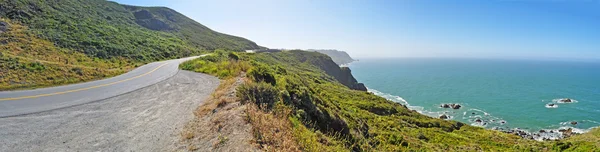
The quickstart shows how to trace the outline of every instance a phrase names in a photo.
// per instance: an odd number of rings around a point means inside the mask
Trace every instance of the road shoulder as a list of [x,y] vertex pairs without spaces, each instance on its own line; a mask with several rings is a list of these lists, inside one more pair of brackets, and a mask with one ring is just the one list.
[[132,92],[96,102],[55,110],[15,117],[0,118],[0,146],[0,151],[140,151],[167,151],[175,149],[180,139],[180,132],[184,125],[194,117],[192,111],[202,103],[218,86],[219,80],[215,77],[203,74],[184,71],[180,71],[175,76],[163,81]]

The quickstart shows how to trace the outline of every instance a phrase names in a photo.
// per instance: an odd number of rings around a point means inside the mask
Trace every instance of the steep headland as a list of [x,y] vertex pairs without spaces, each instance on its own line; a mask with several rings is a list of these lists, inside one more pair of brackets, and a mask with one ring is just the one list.
[[310,49],[306,51],[317,52],[322,53],[327,55],[332,58],[332,59],[336,64],[341,65],[347,64],[352,62],[355,61],[354,59],[350,57],[350,55],[343,51],[333,50],[315,49]]

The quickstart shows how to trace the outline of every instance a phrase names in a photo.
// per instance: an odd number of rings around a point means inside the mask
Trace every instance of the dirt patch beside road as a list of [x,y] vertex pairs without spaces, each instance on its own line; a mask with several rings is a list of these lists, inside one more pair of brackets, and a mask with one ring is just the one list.
[[244,82],[244,74],[238,77],[222,80],[220,85],[206,102],[195,111],[195,118],[186,125],[181,134],[182,143],[177,151],[261,151],[255,144],[254,138],[252,132],[252,126],[247,119],[247,112],[248,104],[242,104],[236,96],[236,88]]

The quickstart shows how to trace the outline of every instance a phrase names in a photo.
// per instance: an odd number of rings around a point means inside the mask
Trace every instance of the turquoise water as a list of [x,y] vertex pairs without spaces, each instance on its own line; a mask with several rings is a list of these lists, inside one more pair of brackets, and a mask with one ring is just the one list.
[[[433,117],[438,117],[442,114],[450,115],[451,119],[488,128],[519,128],[531,131],[543,129],[575,128],[576,131],[583,132],[593,127],[600,126],[600,63],[586,62],[541,61],[473,59],[438,59],[416,58],[399,58],[395,59],[363,59],[350,65],[353,74],[359,82],[364,82],[371,92],[397,102],[408,105],[412,109]],[[440,108],[441,103],[460,103],[463,107],[458,110]],[[558,103],[557,101],[563,98],[575,99],[573,103]],[[558,107],[546,107],[550,103],[555,103]],[[572,125],[571,121],[576,121],[578,125]],[[474,121],[481,118],[481,123]]]

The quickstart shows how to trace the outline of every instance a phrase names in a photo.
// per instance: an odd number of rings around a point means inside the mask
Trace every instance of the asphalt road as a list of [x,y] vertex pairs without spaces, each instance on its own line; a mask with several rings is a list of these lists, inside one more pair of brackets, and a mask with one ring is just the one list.
[[35,113],[79,105],[112,97],[130,92],[159,82],[167,79],[177,74],[179,63],[197,57],[190,57],[186,58],[178,59],[150,63],[135,69],[127,73],[111,78],[95,81],[69,85],[31,90],[15,91],[8,91],[0,92],[0,118]]
[[187,71],[180,71],[172,77],[160,82],[131,92],[101,100],[75,106],[18,116],[0,118],[0,152],[45,151],[53,152],[104,151],[128,152],[133,151],[145,152],[164,151],[177,151],[177,149],[187,149],[180,142],[182,138],[182,128],[194,118],[193,111],[206,100],[219,84],[219,79],[209,75]]

